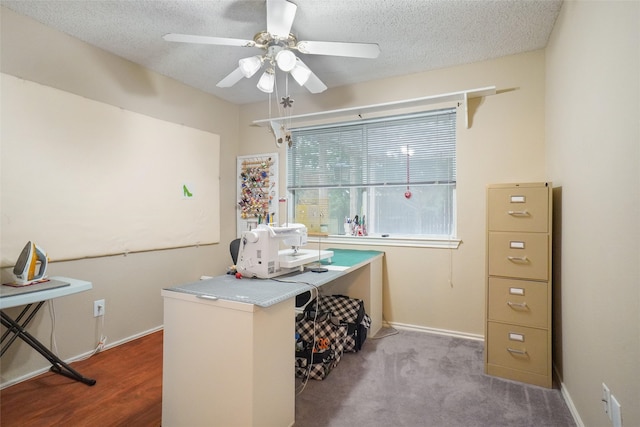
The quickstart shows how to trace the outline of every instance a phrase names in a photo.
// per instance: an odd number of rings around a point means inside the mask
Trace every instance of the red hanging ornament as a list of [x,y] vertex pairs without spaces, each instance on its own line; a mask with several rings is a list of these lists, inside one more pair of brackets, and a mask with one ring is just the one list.
[[406,199],[410,199],[412,195],[412,194],[409,188],[410,180],[410,158],[409,147],[408,143],[406,147],[407,165],[407,189],[404,194],[404,195]]

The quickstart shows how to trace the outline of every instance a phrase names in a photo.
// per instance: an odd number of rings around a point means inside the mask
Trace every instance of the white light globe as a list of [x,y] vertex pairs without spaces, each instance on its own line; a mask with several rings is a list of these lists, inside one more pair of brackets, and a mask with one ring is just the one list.
[[276,54],[276,62],[279,68],[283,71],[288,72],[292,70],[296,65],[296,57],[294,53],[289,50],[283,49]]
[[275,81],[275,77],[274,73],[272,69],[267,69],[262,75],[259,80],[257,86],[258,89],[266,93],[272,93]]
[[262,62],[258,56],[251,56],[253,57],[243,58],[239,60],[239,67],[244,77],[249,78],[253,76],[260,68],[262,64]]

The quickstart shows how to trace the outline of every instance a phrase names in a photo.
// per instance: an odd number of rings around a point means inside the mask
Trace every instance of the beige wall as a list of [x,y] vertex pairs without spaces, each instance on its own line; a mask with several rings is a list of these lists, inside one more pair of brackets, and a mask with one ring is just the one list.
[[[375,247],[386,252],[384,291],[384,316],[387,321],[419,328],[442,330],[478,337],[483,336],[485,269],[485,188],[487,184],[499,182],[529,182],[545,180],[544,131],[544,51],[536,51],[500,59],[329,90],[319,95],[295,96],[295,114],[382,103],[496,85],[498,94],[471,103],[473,115],[471,129],[464,127],[464,108],[458,108],[458,234],[463,244],[456,250],[407,247]],[[244,105],[241,109],[240,130],[241,154],[252,154],[276,150],[274,139],[266,129],[247,126],[254,120],[269,118],[267,104]],[[279,150],[282,161],[281,175],[285,177],[286,150]]]
[[561,238],[555,242],[562,269],[556,274],[556,296],[555,317],[562,328],[555,345],[556,360],[565,386],[585,426],[611,426],[600,402],[602,383],[606,383],[621,404],[624,426],[640,426],[640,241],[640,2],[603,1],[569,1],[564,4],[547,49],[546,122],[548,176],[562,189],[555,196]]
[[[221,242],[227,242],[235,237],[234,217],[235,211],[235,160],[237,153],[238,107],[154,73],[39,24],[1,7],[1,72],[156,118],[182,124],[220,135]],[[216,245],[144,253],[50,264],[48,274],[67,276],[91,281],[94,288],[90,291],[55,300],[57,344],[61,357],[65,359],[88,352],[94,348],[99,337],[99,321],[93,317],[93,300],[106,299],[105,333],[110,344],[162,327],[163,321],[161,288],[196,280],[203,274],[222,274],[231,262],[227,243]],[[45,359],[18,340],[3,357],[0,366],[1,383],[6,384],[47,366]],[[49,308],[45,306],[28,329],[48,346],[51,327]],[[11,280],[10,269],[3,269],[2,282]]]

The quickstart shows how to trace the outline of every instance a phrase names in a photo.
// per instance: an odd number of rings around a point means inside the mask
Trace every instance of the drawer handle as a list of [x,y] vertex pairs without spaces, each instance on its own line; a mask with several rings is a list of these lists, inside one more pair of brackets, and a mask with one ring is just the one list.
[[511,256],[507,256],[507,259],[513,262],[528,262],[528,260],[526,256],[519,257]]
[[507,305],[514,309],[526,309],[528,308],[526,302],[518,303],[516,303],[509,301],[508,300]]
[[511,210],[506,212],[512,216],[530,216],[530,214],[529,212],[525,210],[521,211],[515,211]]
[[200,295],[196,295],[197,298],[214,301],[218,300],[218,297],[210,295],[202,294],[198,294]]
[[515,349],[507,347],[507,351],[513,354],[522,355],[527,355],[527,353],[526,349],[524,350]]

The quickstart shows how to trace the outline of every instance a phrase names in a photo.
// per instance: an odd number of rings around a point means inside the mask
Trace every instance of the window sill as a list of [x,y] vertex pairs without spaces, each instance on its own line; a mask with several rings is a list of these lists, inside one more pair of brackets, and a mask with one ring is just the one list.
[[319,238],[321,243],[326,244],[342,244],[355,245],[378,246],[418,247],[425,248],[457,249],[463,241],[459,239],[433,238],[401,237],[385,237],[363,236],[358,237],[341,235],[329,235],[326,237],[308,236],[308,243],[318,243]]

